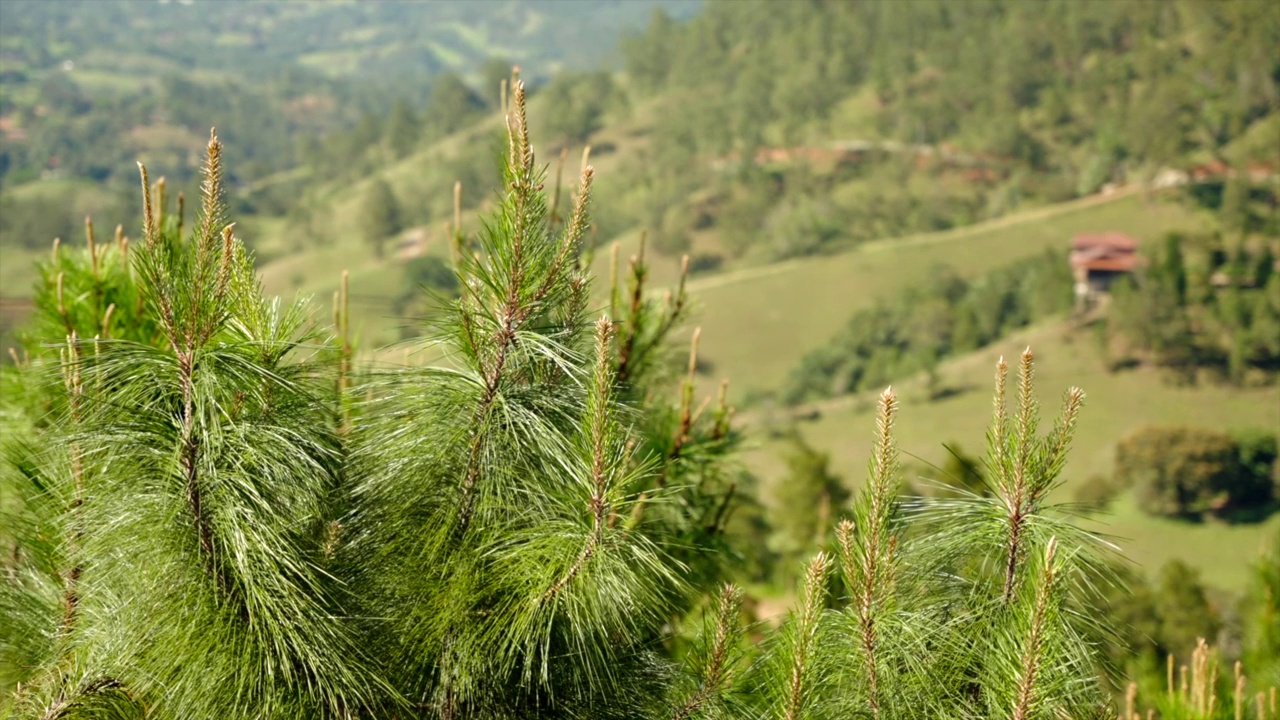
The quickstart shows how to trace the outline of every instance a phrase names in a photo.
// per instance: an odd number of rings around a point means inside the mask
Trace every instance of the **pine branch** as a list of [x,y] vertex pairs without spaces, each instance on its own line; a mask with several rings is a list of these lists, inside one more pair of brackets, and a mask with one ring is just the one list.
[[[72,500],[65,513],[72,527],[69,537],[67,554],[73,557],[79,552],[83,541],[80,515],[85,496],[84,468],[82,452],[79,443],[72,442],[67,445],[70,455],[73,490]],[[67,339],[67,346],[62,366],[68,398],[68,419],[73,427],[79,426],[81,419],[81,407],[83,400],[83,381],[80,368],[78,339],[74,332]],[[63,633],[70,633],[74,625],[76,613],[80,600],[80,579],[83,569],[78,559],[73,559],[71,568],[67,571],[64,581],[64,614],[62,626]]]
[[1022,534],[1026,520],[1027,484],[1027,474],[1034,435],[1037,410],[1032,391],[1033,354],[1028,347],[1021,356],[1019,380],[1019,406],[1012,450],[1013,462],[1011,475],[1004,484],[1005,492],[1004,499],[1008,510],[1005,573],[1003,591],[1003,601],[1007,604],[1012,601],[1015,590],[1016,571],[1022,550]]
[[696,714],[732,680],[728,663],[731,646],[737,637],[737,619],[741,609],[743,594],[739,588],[728,584],[722,587],[718,598],[715,615],[715,632],[700,685],[690,698],[673,713],[672,720],[684,720]]
[[801,611],[795,622],[795,636],[792,640],[790,677],[787,686],[783,715],[786,720],[800,720],[806,716],[805,712],[809,705],[811,689],[809,675],[813,655],[817,649],[817,634],[824,597],[826,580],[831,567],[831,557],[820,551],[810,563],[807,570]]
[[1011,716],[1013,720],[1027,720],[1036,701],[1037,677],[1042,665],[1045,636],[1047,632],[1049,607],[1057,578],[1057,570],[1054,564],[1054,558],[1057,545],[1056,538],[1051,538],[1046,546],[1043,573],[1035,598],[1035,603],[1023,649],[1020,676],[1018,682],[1016,699]]
[[476,486],[480,480],[486,435],[483,431],[504,380],[504,372],[518,334],[524,326],[540,309],[548,294],[565,280],[566,260],[578,247],[586,225],[586,214],[593,172],[589,165],[584,171],[573,218],[560,241],[558,252],[535,290],[527,294],[524,284],[526,270],[525,243],[534,230],[527,218],[529,209],[541,187],[535,180],[533,150],[529,143],[523,83],[516,82],[513,87],[514,112],[509,123],[512,169],[512,225],[506,265],[505,292],[497,316],[498,324],[492,336],[493,358],[487,365],[481,358],[480,368],[483,379],[482,393],[473,415],[473,431],[462,485],[456,537],[463,537],[468,530],[474,509]]
[[584,546],[569,570],[546,591],[542,598],[544,602],[555,597],[563,588],[573,581],[592,557],[600,544],[611,509],[609,493],[613,472],[609,447],[613,426],[612,370],[610,360],[611,345],[614,329],[611,321],[606,316],[596,323],[596,361],[587,408],[588,430],[591,446],[591,473],[593,489],[589,504],[592,526]]
[[880,395],[876,433],[869,482],[859,497],[857,524],[849,520],[841,522],[836,532],[844,576],[852,594],[851,602],[857,621],[862,663],[867,683],[867,697],[872,716],[879,718],[881,713],[880,663],[879,650],[881,642],[879,620],[888,597],[892,574],[893,553],[896,543],[889,526],[892,514],[899,461],[893,430],[897,409],[897,398],[890,387]]
[[617,373],[618,383],[624,385],[630,380],[636,344],[639,338],[638,322],[643,301],[644,285],[647,275],[647,267],[644,262],[646,234],[642,233],[637,254],[632,256],[630,263],[632,282],[632,290],[628,315],[628,321],[624,326],[625,331],[619,347],[619,357]]
[[642,233],[639,251],[630,261],[631,283],[631,299],[627,314],[620,322],[624,328],[625,332],[619,346],[618,378],[620,384],[634,383],[639,368],[643,368],[651,353],[663,343],[671,332],[684,318],[687,311],[687,283],[689,260],[688,255],[682,256],[680,277],[674,294],[668,292],[661,310],[655,313],[644,300],[644,288],[648,275],[648,267],[645,263],[645,249],[646,235]]
[[[156,265],[144,264],[144,287],[152,293],[157,303],[160,324],[176,352],[179,348],[174,340],[177,334],[176,319],[170,294],[170,282],[166,268],[157,257],[155,257]],[[143,194],[144,234],[146,249],[152,256],[157,256],[162,250],[160,246],[162,241],[156,225],[152,207],[151,188],[146,167],[140,161],[138,165],[140,172]]]

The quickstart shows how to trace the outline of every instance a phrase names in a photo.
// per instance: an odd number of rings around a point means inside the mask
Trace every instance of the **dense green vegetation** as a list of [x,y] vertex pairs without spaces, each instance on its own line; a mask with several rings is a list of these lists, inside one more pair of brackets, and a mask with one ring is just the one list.
[[[1227,252],[1220,236],[1192,238],[1170,233],[1154,252],[1143,253],[1145,261],[1136,276],[1121,278],[1099,332],[1118,366],[1148,358],[1155,364],[1172,369],[1174,378],[1194,382],[1199,370],[1208,370],[1236,383],[1265,383],[1280,366],[1280,273],[1270,239],[1262,238],[1252,250],[1239,240],[1233,252]],[[945,268],[936,269],[923,285],[905,290],[898,299],[854,314],[843,331],[825,346],[805,356],[793,372],[781,395],[789,404],[861,390],[922,371],[932,373],[940,358],[984,346],[1020,327],[1066,314],[1073,306],[1073,281],[1070,269],[1061,253],[1054,252],[1008,265],[970,282]]]
[[1114,306],[1108,314],[1107,328],[1117,363],[1144,359],[1170,369],[1173,378],[1192,383],[1203,370],[1238,384],[1253,384],[1274,376],[1280,368],[1280,269],[1273,246],[1275,236],[1259,238],[1255,244],[1240,239],[1225,243],[1221,236],[1194,236],[1172,235],[1148,254],[1145,268],[1117,288]]
[[1272,503],[1278,482],[1274,471],[1277,455],[1277,436],[1268,430],[1257,430],[1233,436],[1225,433],[1193,428],[1150,427],[1133,434],[1117,446],[1115,480],[1123,486],[1136,487],[1144,509],[1153,514],[1181,517],[1195,517],[1210,513],[1228,517],[1236,513],[1260,513]]
[[[629,184],[625,195],[646,223],[679,237],[712,226],[728,253],[757,251],[773,257],[814,252],[871,237],[938,229],[1006,212],[1022,203],[1060,200],[1094,192],[1105,184],[1149,179],[1166,167],[1188,167],[1215,159],[1243,169],[1252,162],[1276,162],[1279,21],[1264,3],[909,2],[819,3],[713,2],[689,24],[660,17],[626,46],[628,72],[638,90],[657,104],[650,151],[634,172],[645,181]],[[804,153],[761,169],[753,162],[763,148],[815,149],[826,162],[804,163]],[[707,163],[712,157],[729,160],[723,171]],[[788,228],[784,238],[770,228]]]

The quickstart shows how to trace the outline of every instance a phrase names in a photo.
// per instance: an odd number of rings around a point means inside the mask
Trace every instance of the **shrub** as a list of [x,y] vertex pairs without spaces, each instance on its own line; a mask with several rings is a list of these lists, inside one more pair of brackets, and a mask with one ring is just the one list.
[[1273,432],[1256,429],[1235,432],[1233,436],[1238,445],[1242,475],[1239,491],[1237,495],[1240,504],[1249,505],[1261,505],[1273,499],[1276,493],[1276,484],[1280,479],[1276,478],[1277,459],[1280,455],[1277,436]]
[[[1236,439],[1224,433],[1195,428],[1177,427],[1149,427],[1137,431],[1119,444],[1116,453],[1116,478],[1125,484],[1135,487],[1140,505],[1150,514],[1169,516],[1195,516],[1210,512],[1221,512],[1256,507],[1269,501],[1272,492],[1267,457],[1275,441],[1249,439],[1246,451]],[[1258,476],[1265,465],[1266,475]]]
[[456,293],[459,287],[457,277],[454,271],[444,259],[431,255],[422,255],[410,259],[406,265],[405,272],[406,294],[416,293],[424,289],[441,294],[452,295]]
[[1074,495],[1074,500],[1086,509],[1099,511],[1107,508],[1119,492],[1120,488],[1114,480],[1102,475],[1092,475],[1077,486]]

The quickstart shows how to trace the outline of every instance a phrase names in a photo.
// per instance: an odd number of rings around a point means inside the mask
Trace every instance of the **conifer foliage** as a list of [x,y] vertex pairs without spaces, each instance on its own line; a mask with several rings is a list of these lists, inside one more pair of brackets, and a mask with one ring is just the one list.
[[619,282],[617,252],[606,311],[595,312],[582,256],[594,170],[584,162],[571,210],[562,221],[548,202],[528,132],[523,84],[513,81],[503,185],[496,208],[478,234],[457,234],[454,262],[460,293],[440,300],[417,345],[434,361],[424,368],[358,367],[350,343],[345,277],[331,329],[317,325],[306,303],[267,299],[255,279],[251,257],[225,216],[219,139],[209,139],[199,213],[189,229],[142,167],[143,241],[95,244],[91,225],[83,253],[56,249],[43,268],[39,318],[27,356],[4,375],[0,613],[0,665],[8,709],[31,718],[677,718],[1083,718],[1103,705],[1074,601],[1092,581],[1099,544],[1050,503],[1083,394],[1068,392],[1061,419],[1045,437],[1038,434],[1030,352],[1021,360],[1015,413],[1005,411],[1005,366],[1000,365],[986,472],[993,492],[917,502],[901,498],[893,391],[882,394],[868,481],[850,507],[828,507],[836,541],[808,563],[792,616],[760,643],[747,642],[743,592],[729,583],[733,554],[724,535],[741,479],[725,460],[738,441],[726,399],[697,401],[697,330],[682,374],[670,338],[688,314],[684,281],[662,300],[648,292],[643,244]]
[[682,617],[693,600],[683,553],[714,579],[723,563],[707,549],[732,497],[715,466],[733,440],[723,399],[713,413],[694,412],[691,376],[667,407],[658,391],[671,384],[664,338],[682,322],[683,297],[665,304],[647,298],[643,255],[631,261],[632,303],[594,319],[589,312],[589,283],[580,263],[593,171],[585,162],[571,213],[562,223],[550,213],[527,130],[523,85],[514,82],[505,186],[498,207],[480,233],[460,242],[455,260],[461,293],[433,315],[421,344],[444,359],[428,369],[384,371],[353,368],[345,305],[339,297],[333,337],[316,325],[305,302],[289,304],[262,296],[251,259],[226,217],[218,137],[209,141],[200,213],[187,233],[143,168],[143,243],[95,245],[90,227],[87,253],[53,250],[29,354],[5,380],[5,581],[0,592],[0,651],[14,710],[33,717],[631,717],[663,713],[673,666],[660,652],[664,623]]
[[994,421],[989,436],[988,476],[994,478],[991,496],[965,491],[954,497],[910,500],[902,498],[894,430],[898,409],[892,389],[881,394],[869,477],[846,518],[837,527],[834,552],[818,554],[808,565],[799,604],[773,642],[760,669],[744,687],[758,698],[764,716],[786,718],[1042,718],[1106,716],[1105,691],[1093,668],[1094,653],[1083,632],[1090,621],[1070,611],[1101,578],[1094,565],[1107,546],[1068,522],[1069,509],[1045,501],[1056,482],[1084,394],[1077,390],[1068,391],[1059,423],[1044,437],[1036,435],[1038,408],[1032,388],[1032,356],[1029,349],[1021,358],[1016,411],[1011,419],[1005,408],[1005,362],[998,364]]

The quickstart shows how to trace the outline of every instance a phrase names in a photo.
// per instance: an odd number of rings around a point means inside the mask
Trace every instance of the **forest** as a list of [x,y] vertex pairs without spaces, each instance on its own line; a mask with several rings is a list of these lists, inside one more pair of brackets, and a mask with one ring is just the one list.
[[[1280,14],[1258,2],[747,2],[641,3],[512,3],[517,20],[466,3],[246,4],[244,14],[174,1],[148,15],[127,4],[35,9],[0,34],[5,103],[0,108],[0,328],[7,355],[0,364],[0,710],[15,718],[707,718],[942,718],[1236,720],[1280,719],[1280,139]],[[1067,255],[1073,237],[1102,231],[1133,237],[1134,267],[1085,301]],[[94,36],[102,54],[68,51]]]

